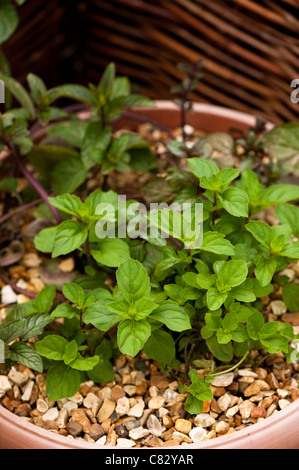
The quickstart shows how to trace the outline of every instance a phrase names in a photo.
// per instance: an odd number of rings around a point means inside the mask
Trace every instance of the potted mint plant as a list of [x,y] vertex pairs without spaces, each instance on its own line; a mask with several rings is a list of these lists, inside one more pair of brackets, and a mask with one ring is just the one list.
[[[296,335],[291,324],[277,317],[270,319],[266,307],[275,293],[291,314],[296,303],[296,284],[281,274],[299,260],[298,233],[298,186],[277,181],[277,156],[291,132],[297,132],[296,125],[258,127],[250,116],[216,107],[193,105],[193,114],[181,113],[188,101],[185,94],[179,106],[162,102],[154,103],[143,96],[132,94],[128,78],[116,76],[114,64],[109,64],[97,86],[62,85],[48,90],[40,77],[28,75],[28,91],[11,77],[1,74],[0,78],[21,106],[6,110],[1,116],[1,133],[3,177],[0,187],[6,213],[2,215],[2,224],[8,234],[2,254],[1,282],[27,298],[27,302],[5,304],[5,314],[0,326],[2,357],[0,421],[2,430],[0,447],[63,448],[88,448],[103,445],[105,434],[110,445],[133,446],[150,433],[151,427],[167,423],[155,410],[166,407],[151,408],[150,424],[140,426],[145,435],[134,439],[118,420],[125,415],[120,406],[128,404],[128,418],[134,406],[144,408],[145,400],[166,403],[156,390],[135,396],[136,388],[124,391],[116,365],[119,358],[140,358],[148,368],[150,364],[176,383],[180,414],[169,418],[174,431],[174,443],[186,442],[195,447],[236,447],[298,446],[298,437],[293,423],[297,402],[260,422],[253,415],[250,427],[208,441],[206,426],[195,424],[207,413],[223,378],[231,378],[230,387],[241,367],[253,378],[247,382],[263,381],[255,372],[268,357],[283,358],[290,366],[296,362]],[[36,293],[14,283],[10,267],[28,255],[21,249],[11,257],[11,217],[36,206],[31,226],[17,239],[43,262],[36,267],[47,272],[47,285]],[[58,408],[81,391],[82,384],[91,389],[90,393],[102,401],[94,415],[88,414],[77,439],[68,439]],[[159,131],[164,158],[160,158],[151,135],[147,139],[135,130],[141,122]],[[204,136],[182,134],[180,139],[174,138],[182,114],[194,128],[205,132]],[[14,412],[21,405],[18,391],[24,395],[29,382],[36,395],[36,401],[24,400],[28,414],[16,416]],[[70,258],[76,267],[65,277],[57,265]],[[180,229],[187,213],[172,210],[170,204],[189,207],[186,231]],[[124,432],[125,438],[105,427],[114,412],[119,432]],[[23,384],[13,382],[12,377],[25,371],[32,376]],[[264,212],[274,207],[275,224],[266,220]],[[283,157],[293,158],[297,147],[291,143]],[[90,437],[91,425],[104,434],[96,440]],[[150,203],[168,203],[157,208],[153,214],[146,212]],[[58,105],[61,99],[79,103],[62,109]],[[18,171],[29,183],[19,191]],[[107,396],[92,388],[106,385]],[[34,375],[45,387],[42,396]],[[201,219],[196,219],[196,203],[201,209]],[[230,430],[234,421],[223,415]],[[113,401],[109,389],[120,394]],[[51,419],[42,418],[52,408]],[[232,388],[224,394],[233,397]],[[124,185],[129,174],[134,178]],[[239,129],[230,134],[231,126]]]

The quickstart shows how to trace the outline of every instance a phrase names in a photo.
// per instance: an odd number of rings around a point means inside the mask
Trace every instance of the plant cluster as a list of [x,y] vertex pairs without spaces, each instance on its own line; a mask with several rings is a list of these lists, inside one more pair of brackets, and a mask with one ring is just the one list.
[[[170,168],[166,179],[169,186],[168,200],[203,204],[203,224],[202,243],[199,248],[188,248],[188,238],[163,225],[164,208],[158,210],[157,224],[170,238],[152,238],[146,233],[136,239],[116,237],[99,239],[96,234],[96,223],[110,223],[109,212],[97,214],[98,204],[112,205],[118,218],[118,193],[108,188],[107,178],[102,188],[92,192],[88,190],[88,175],[99,171],[104,175],[135,170],[157,176],[159,165],[150,144],[138,135],[130,132],[115,133],[114,126],[126,108],[153,105],[152,100],[131,93],[129,80],[125,77],[116,77],[114,64],[109,64],[97,86],[63,85],[48,90],[40,78],[32,74],[28,76],[29,92],[14,79],[2,73],[0,77],[21,106],[8,109],[0,115],[0,142],[32,187],[18,192],[16,176],[8,176],[0,181],[0,189],[6,206],[20,200],[30,204],[38,194],[43,202],[35,213],[37,218],[46,218],[49,224],[34,237],[35,248],[48,259],[72,255],[80,269],[80,274],[71,282],[64,282],[62,295],[58,295],[55,283],[44,288],[33,300],[7,308],[7,316],[0,326],[0,338],[5,344],[5,367],[9,368],[17,361],[39,372],[46,371],[47,393],[51,401],[74,395],[83,381],[89,378],[100,384],[113,379],[113,359],[120,353],[134,357],[141,351],[175,376],[183,377],[188,396],[185,406],[190,414],[201,412],[204,401],[212,398],[210,384],[214,376],[237,367],[253,349],[262,349],[271,354],[282,351],[290,361],[294,332],[289,324],[277,321],[265,321],[261,298],[272,293],[276,282],[284,283],[284,297],[290,305],[296,303],[299,285],[287,283],[276,275],[288,265],[299,260],[299,208],[293,203],[299,200],[299,186],[286,183],[266,184],[248,165],[226,168],[223,161],[211,158],[214,149],[228,149],[233,156],[235,146],[241,144],[258,158],[261,147],[234,140],[231,136],[211,135],[196,143],[192,153],[185,143],[169,143],[170,157],[187,157],[188,169]],[[286,145],[284,155],[293,156],[298,144],[298,125],[286,124],[260,135],[269,152],[274,156]],[[52,104],[61,98],[78,102],[90,111],[86,119],[80,119],[72,106],[62,109]],[[272,206],[276,206],[277,225],[270,225],[262,220],[261,213]],[[131,198],[127,203],[127,223],[134,219],[139,200]],[[34,130],[46,127],[47,138],[38,143],[34,139]],[[203,368],[206,372],[198,375],[196,367]],[[285,136],[292,129],[292,140]],[[27,161],[33,170],[29,171]]]

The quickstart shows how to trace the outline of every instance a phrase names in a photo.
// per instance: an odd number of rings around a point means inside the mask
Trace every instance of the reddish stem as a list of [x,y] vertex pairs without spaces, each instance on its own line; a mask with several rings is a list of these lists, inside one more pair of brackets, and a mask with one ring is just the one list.
[[58,210],[53,206],[49,203],[49,197],[46,191],[27,169],[23,163],[20,157],[19,152],[17,148],[14,144],[9,142],[8,145],[17,164],[20,170],[25,177],[28,181],[41,197],[42,199],[47,205],[51,211],[56,220],[57,224],[60,224],[62,220]]

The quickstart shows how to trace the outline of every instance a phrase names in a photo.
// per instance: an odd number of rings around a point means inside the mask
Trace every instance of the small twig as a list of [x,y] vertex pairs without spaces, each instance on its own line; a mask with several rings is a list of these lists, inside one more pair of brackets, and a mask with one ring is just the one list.
[[13,143],[9,142],[7,143],[17,164],[20,170],[25,177],[28,181],[41,197],[42,199],[47,205],[56,219],[57,224],[61,224],[61,217],[58,210],[53,206],[49,203],[49,197],[46,191],[27,169],[21,159],[17,147]]
[[39,199],[34,201],[30,201],[32,202],[20,206],[12,210],[4,215],[0,218],[0,225],[5,221],[11,217],[21,212],[23,212],[41,203],[44,200],[41,198]]
[[246,353],[241,359],[238,363],[231,367],[222,371],[217,373],[213,373],[210,375],[214,376],[212,377],[222,375],[232,371],[236,369],[246,358],[249,352],[248,350]]
[[14,283],[7,277],[3,274],[0,271],[0,278],[16,292],[20,294],[22,294],[32,299],[35,299],[37,295],[36,293],[23,289],[19,287]]

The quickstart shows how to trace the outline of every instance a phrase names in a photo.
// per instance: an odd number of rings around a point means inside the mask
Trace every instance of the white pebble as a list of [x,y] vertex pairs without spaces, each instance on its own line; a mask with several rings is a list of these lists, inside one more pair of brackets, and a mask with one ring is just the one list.
[[135,446],[137,444],[133,441],[128,439],[122,438],[118,438],[116,447],[123,447],[130,448]]
[[54,408],[50,408],[42,417],[42,419],[44,422],[49,421],[54,421],[58,418],[59,414],[58,409],[57,407],[52,407]]
[[199,426],[194,428],[189,432],[189,435],[193,442],[199,442],[203,440],[207,434],[207,431],[202,427]]
[[4,305],[12,304],[17,302],[17,295],[13,290],[10,285],[7,285],[2,288],[2,292],[1,303],[6,304]]

